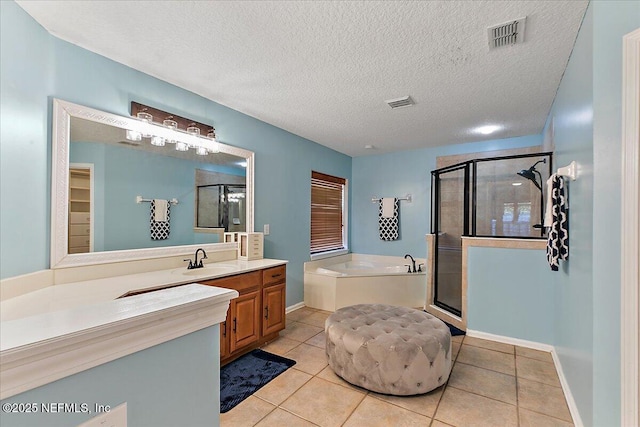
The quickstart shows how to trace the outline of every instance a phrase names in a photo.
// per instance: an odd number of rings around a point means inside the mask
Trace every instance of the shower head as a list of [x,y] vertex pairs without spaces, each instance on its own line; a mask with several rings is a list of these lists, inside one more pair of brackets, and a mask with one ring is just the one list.
[[[535,167],[539,163],[546,163],[546,159],[544,159],[537,162],[528,169],[526,170],[522,170],[519,172],[517,172],[518,175],[531,181],[532,181],[539,190],[542,191],[541,182],[542,184],[542,177]],[[539,176],[540,175],[540,179],[541,183],[539,184],[536,178],[536,174],[537,172]]]

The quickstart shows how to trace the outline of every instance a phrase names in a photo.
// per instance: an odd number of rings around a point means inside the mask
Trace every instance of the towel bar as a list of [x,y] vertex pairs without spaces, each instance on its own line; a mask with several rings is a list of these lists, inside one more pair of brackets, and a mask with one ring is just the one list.
[[[405,195],[407,196],[400,198],[396,198],[400,201],[408,201],[410,204],[412,201],[412,195],[410,194]],[[371,199],[372,203],[376,203],[381,201],[382,199],[375,196]]]
[[[136,196],[136,203],[141,204],[139,203],[146,202],[150,202],[153,200],[151,199],[145,199],[141,196]],[[175,198],[172,199],[168,201],[173,205],[177,205],[180,202]]]

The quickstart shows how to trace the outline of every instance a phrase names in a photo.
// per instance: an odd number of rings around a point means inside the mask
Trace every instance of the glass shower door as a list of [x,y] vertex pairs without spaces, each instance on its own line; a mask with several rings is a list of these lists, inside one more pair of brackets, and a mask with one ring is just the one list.
[[437,209],[435,246],[436,244],[434,304],[461,317],[462,307],[462,235],[468,235],[468,226],[465,216],[469,211],[468,199],[469,185],[469,166],[465,165],[461,167],[441,172],[435,175],[435,201]]

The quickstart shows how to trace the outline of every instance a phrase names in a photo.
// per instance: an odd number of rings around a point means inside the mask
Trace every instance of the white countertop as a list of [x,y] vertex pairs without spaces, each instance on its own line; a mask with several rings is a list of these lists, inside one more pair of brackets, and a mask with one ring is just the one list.
[[236,290],[194,284],[171,288],[115,300],[84,304],[62,311],[43,313],[1,323],[0,350],[0,400],[142,350],[219,323],[225,320],[230,300],[239,296]]
[[141,273],[51,286],[0,302],[0,321],[4,322],[52,312],[63,311],[94,304],[114,300],[126,293],[132,291],[153,289],[182,284],[196,283],[200,280],[208,280],[262,269],[287,264],[285,260],[262,259],[250,261],[233,260],[207,264],[210,268],[191,270],[184,268],[172,269]]

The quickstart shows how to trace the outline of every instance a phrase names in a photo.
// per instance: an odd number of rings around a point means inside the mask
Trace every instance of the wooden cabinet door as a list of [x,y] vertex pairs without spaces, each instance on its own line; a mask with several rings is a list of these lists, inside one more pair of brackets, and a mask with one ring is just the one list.
[[232,353],[237,350],[258,340],[260,336],[260,313],[261,309],[260,298],[260,292],[257,290],[242,295],[231,301],[230,311],[231,315],[231,329],[230,352]]
[[263,307],[262,332],[263,336],[279,331],[285,328],[285,283],[281,283],[279,284],[270,286],[263,289]]
[[226,319],[220,325],[220,358],[223,359],[227,357],[230,353],[230,343],[231,319],[231,309],[228,309]]

